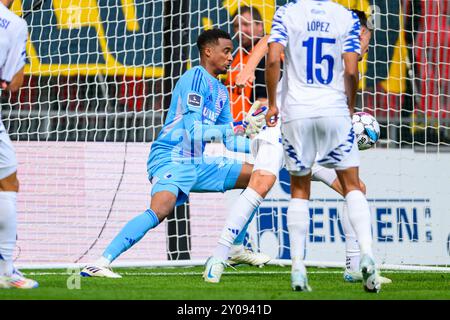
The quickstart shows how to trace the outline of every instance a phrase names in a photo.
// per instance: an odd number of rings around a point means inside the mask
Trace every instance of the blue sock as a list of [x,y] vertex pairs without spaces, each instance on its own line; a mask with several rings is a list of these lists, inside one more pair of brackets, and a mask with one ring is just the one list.
[[257,211],[257,209],[255,209],[252,213],[248,220],[246,224],[238,235],[233,243],[233,245],[242,245],[244,242],[247,232],[248,227],[250,223],[255,215]]
[[106,249],[102,255],[111,262],[117,258],[121,254],[127,250],[136,243],[151,229],[155,227],[160,223],[155,213],[151,209],[145,210],[145,212],[129,221],[122,229],[119,234],[115,237]]

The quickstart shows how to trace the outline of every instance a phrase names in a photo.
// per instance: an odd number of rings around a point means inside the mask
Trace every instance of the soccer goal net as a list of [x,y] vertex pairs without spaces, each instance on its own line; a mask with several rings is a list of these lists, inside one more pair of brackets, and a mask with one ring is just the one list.
[[[204,0],[156,1],[134,0],[46,0],[40,9],[32,11],[26,18],[29,28],[25,84],[18,93],[1,92],[1,116],[16,149],[21,190],[18,199],[18,238],[15,262],[22,267],[61,267],[96,260],[125,223],[149,207],[151,186],[147,179],[146,164],[151,144],[157,136],[167,113],[173,87],[183,72],[200,63],[195,41],[199,33],[208,28],[217,27],[230,32],[235,44],[234,54],[245,56],[252,46],[244,48],[245,32],[237,33],[233,30],[233,19],[243,6],[250,5],[259,11],[265,32],[269,33],[274,12],[286,0]],[[375,148],[361,152],[362,164],[359,172],[367,187],[367,196],[371,208],[374,245],[377,261],[385,266],[450,267],[450,187],[450,129],[450,55],[450,6],[447,0],[339,0],[342,5],[366,12],[375,28],[368,53],[360,64],[361,76],[358,109],[373,114],[381,124],[381,138]],[[240,191],[191,195],[187,204],[177,208],[170,217],[119,258],[116,265],[174,265],[203,263],[215,246],[229,209]],[[344,266],[344,237],[341,221],[343,198],[316,181],[312,186],[311,221],[307,244],[306,260],[312,265]],[[249,229],[246,245],[271,255],[276,263],[288,263],[290,258],[286,218],[289,184],[287,173],[281,170],[279,179],[259,210]],[[19,15],[32,10],[33,0],[16,0],[12,9]],[[211,155],[225,154],[221,145],[213,144],[206,148]],[[257,82],[250,95],[253,100],[257,87]]]

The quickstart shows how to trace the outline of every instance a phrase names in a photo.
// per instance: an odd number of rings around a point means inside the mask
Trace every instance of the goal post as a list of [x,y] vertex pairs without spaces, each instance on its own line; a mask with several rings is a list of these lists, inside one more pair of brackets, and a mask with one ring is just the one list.
[[[128,221],[148,208],[151,189],[146,170],[148,154],[152,143],[161,129],[170,101],[172,89],[183,72],[200,62],[195,42],[198,35],[207,28],[218,27],[233,35],[236,55],[240,38],[234,34],[231,19],[241,5],[252,5],[260,11],[266,32],[270,30],[273,13],[287,0],[195,0],[161,1],[129,0],[114,1],[98,0],[45,0],[42,8],[28,15],[29,33],[25,84],[17,94],[1,93],[1,115],[16,150],[21,188],[18,198],[18,236],[15,264],[23,268],[78,266],[95,260]],[[450,180],[450,105],[449,6],[446,0],[338,0],[343,5],[365,11],[375,25],[369,52],[360,65],[362,77],[358,97],[358,109],[373,114],[382,126],[381,139],[374,149],[361,152],[361,176],[367,186],[367,196],[371,210],[374,247],[377,260],[382,266],[399,269],[450,270],[450,190],[447,185]],[[153,230],[115,262],[116,266],[199,265],[212,253],[231,205],[241,191],[224,193],[191,194],[187,205],[177,208],[169,219]],[[343,266],[345,248],[341,221],[343,199],[320,183],[313,183],[306,257],[308,265]],[[289,198],[289,181],[285,169],[250,224],[248,245],[274,257],[273,263],[288,265],[290,257],[286,218],[287,202]],[[206,151],[212,155],[225,155],[251,160],[242,155],[229,153],[219,144],[209,144]],[[16,12],[26,12],[33,5],[31,0],[15,0],[13,8]]]
[[[183,73],[188,69],[189,53],[189,1],[185,0],[178,0],[174,1],[166,1],[164,5],[164,36],[164,70],[165,78],[163,82],[163,96],[164,118],[166,118],[172,95],[171,95],[176,83]],[[167,255],[169,260],[191,260],[190,252],[191,248],[190,217],[190,212],[189,199],[186,203],[176,207],[167,218]]]

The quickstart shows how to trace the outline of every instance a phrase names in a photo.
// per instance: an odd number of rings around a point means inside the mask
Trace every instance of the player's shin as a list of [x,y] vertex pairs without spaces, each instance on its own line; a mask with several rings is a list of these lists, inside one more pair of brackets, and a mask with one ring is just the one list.
[[254,209],[247,222],[239,234],[235,239],[233,243],[233,246],[238,246],[243,245],[244,242],[247,234],[247,232],[249,225],[253,219],[257,211],[257,208]]
[[357,190],[353,190],[348,193],[345,197],[348,208],[348,217],[354,231],[355,231],[361,252],[362,255],[366,254],[373,258],[372,249],[372,239],[371,226],[370,211],[368,203],[364,195],[361,191]]
[[359,245],[356,234],[350,222],[348,215],[348,208],[345,203],[343,207],[342,222],[343,228],[345,236],[346,258],[346,269],[352,272],[359,272],[360,252]]
[[287,225],[289,233],[290,247],[291,256],[293,261],[303,261],[305,252],[306,244],[306,236],[308,231],[309,225],[309,200],[302,199],[296,198],[292,198],[289,203],[287,214]]
[[311,291],[306,274],[306,269],[303,261],[305,252],[306,242],[306,237],[309,225],[309,206],[308,208],[309,201],[305,199],[292,198],[289,204],[287,215],[287,223],[289,234],[290,246],[292,262],[291,275],[291,286],[294,291]]
[[11,276],[13,272],[13,253],[16,242],[17,221],[16,206],[16,202],[17,192],[0,192],[0,276]]
[[215,250],[213,256],[218,259],[227,261],[229,249],[237,237],[246,225],[255,209],[256,209],[264,199],[255,191],[249,187],[244,190],[235,203],[231,208],[219,241],[218,245]]
[[103,254],[103,258],[110,262],[114,261],[118,256],[127,250],[136,243],[151,229],[157,226],[159,223],[158,217],[156,215],[151,209],[145,210],[145,212],[129,221],[120,232],[113,240],[106,249]]
[[249,218],[246,224],[237,237],[234,242],[229,251],[228,256],[228,260],[227,262],[231,265],[243,264],[247,264],[257,266],[261,266],[267,263],[271,260],[271,257],[266,254],[262,252],[258,252],[253,250],[253,248],[249,250],[244,245],[244,241],[247,235],[247,231],[250,224],[257,211],[257,207],[252,213]]
[[380,291],[382,281],[378,274],[372,252],[372,242],[371,223],[369,205],[363,193],[359,190],[354,190],[347,193],[345,197],[348,208],[348,214],[350,222],[357,236],[361,252],[360,263],[360,267],[362,274],[362,279],[364,291],[376,293]]

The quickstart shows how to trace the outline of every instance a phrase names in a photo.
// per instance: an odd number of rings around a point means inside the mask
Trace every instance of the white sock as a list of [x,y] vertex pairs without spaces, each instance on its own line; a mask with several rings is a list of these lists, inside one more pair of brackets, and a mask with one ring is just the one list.
[[230,248],[229,246],[219,243],[218,243],[213,253],[213,256],[218,259],[225,261],[228,259]]
[[292,262],[291,271],[298,271],[304,274],[308,273],[307,272],[306,268],[304,264],[303,257],[302,259],[296,258],[292,258]]
[[355,231],[354,231],[349,219],[348,214],[348,207],[344,202],[342,218],[342,223],[344,231],[345,236],[346,256],[346,268],[349,270],[354,272],[359,271],[360,254],[360,250]]
[[17,225],[17,217],[16,206],[17,192],[0,192],[0,266],[0,275],[11,276],[13,269],[13,253],[16,245]]
[[[220,238],[218,244],[213,254],[214,257],[225,261],[228,257],[228,253],[229,249],[240,232],[243,229],[252,213],[261,203],[263,199],[258,193],[249,187],[247,187],[241,194],[237,200],[231,208]],[[226,251],[224,247],[229,248]]]
[[229,249],[229,253],[228,251],[229,256],[233,256],[233,255],[242,253],[246,250],[245,249],[243,244],[237,244],[239,245],[233,244]]
[[366,254],[373,258],[372,247],[372,241],[371,226],[370,211],[368,203],[364,195],[361,191],[357,190],[353,190],[346,195],[346,201],[348,208],[348,214],[349,220],[356,234],[360,249],[362,254]]
[[290,246],[291,259],[296,261],[298,260],[302,261],[304,259],[306,244],[306,238],[308,231],[310,218],[309,215],[309,200],[300,199],[296,198],[292,198],[289,203],[287,214],[287,225],[289,234]]

